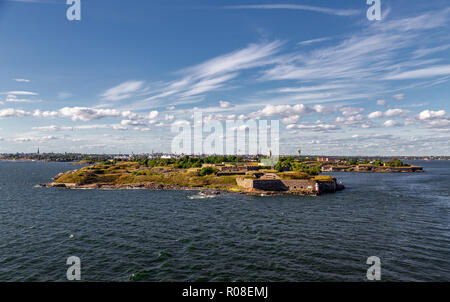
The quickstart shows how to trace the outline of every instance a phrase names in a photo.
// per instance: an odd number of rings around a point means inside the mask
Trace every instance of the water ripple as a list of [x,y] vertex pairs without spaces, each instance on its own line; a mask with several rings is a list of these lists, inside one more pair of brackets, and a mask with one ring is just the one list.
[[64,281],[67,267],[65,263],[68,256],[76,255],[82,259],[82,279],[89,281],[365,281],[367,267],[366,260],[370,255],[382,258],[382,276],[385,281],[450,281],[449,245],[450,241],[449,222],[450,190],[445,177],[450,169],[449,162],[426,163],[427,173],[406,175],[392,174],[336,174],[349,188],[337,194],[318,197],[295,197],[289,196],[261,197],[227,194],[205,198],[195,192],[183,191],[80,191],[34,188],[34,184],[47,182],[51,177],[62,171],[75,169],[74,165],[50,163],[16,163],[0,162],[0,281]]

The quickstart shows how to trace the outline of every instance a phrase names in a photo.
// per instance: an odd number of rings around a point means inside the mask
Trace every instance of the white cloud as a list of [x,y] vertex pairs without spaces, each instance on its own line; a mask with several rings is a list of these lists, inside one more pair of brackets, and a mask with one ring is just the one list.
[[330,40],[332,38],[327,37],[325,38],[320,38],[308,40],[302,41],[297,44],[300,46],[305,46],[326,41]]
[[[306,82],[319,82],[325,86],[337,82],[342,85],[354,85],[355,89],[336,89],[327,96],[323,96],[321,100],[348,100],[356,98],[365,98],[375,96],[389,89],[385,77],[403,73],[417,66],[429,65],[437,61],[411,60],[411,54],[417,46],[417,39],[429,36],[427,30],[447,27],[449,10],[442,11],[426,13],[416,17],[399,19],[385,20],[381,23],[373,23],[364,30],[347,38],[336,45],[317,48],[311,51],[299,51],[277,57],[277,62],[264,72],[263,80],[294,80]],[[425,43],[431,39],[426,39]]]
[[29,115],[30,113],[23,110],[18,109],[8,108],[9,109],[4,109],[0,110],[0,118],[13,117],[23,117]]
[[14,81],[18,82],[27,83],[31,81],[27,79],[17,78],[18,79],[13,79]]
[[36,127],[31,128],[34,130],[48,132],[66,131],[73,131],[74,129],[74,127],[66,126],[59,126],[52,125],[48,126],[44,126]]
[[126,120],[122,120],[121,122],[121,126],[144,126],[144,127],[148,126],[148,124],[140,121]]
[[341,117],[337,117],[335,121],[337,123],[336,124],[348,126],[353,127],[358,127],[358,126],[365,129],[367,128],[371,128],[372,124],[368,121],[366,120],[365,116],[361,115],[362,114],[358,114],[356,115]]
[[390,75],[386,77],[385,78],[385,79],[390,80],[395,80],[416,79],[434,77],[446,75],[450,75],[450,65],[438,65],[440,66],[436,66],[413,70],[408,71]]
[[413,53],[414,58],[419,58],[431,54],[444,51],[450,48],[450,44],[448,44],[444,45],[435,47],[427,48],[422,48],[418,49],[415,51]]
[[375,111],[377,112],[373,112],[368,115],[368,118],[373,119],[380,118],[384,116],[384,113],[380,111]]
[[110,101],[119,101],[125,99],[131,98],[132,97],[139,91],[140,91],[143,86],[144,82],[142,81],[127,81],[109,89],[104,92],[101,96],[103,100]]
[[427,120],[437,118],[441,118],[445,116],[446,115],[446,111],[442,110],[436,111],[424,110],[426,111],[422,111],[419,115],[419,119],[422,120]]
[[405,97],[405,95],[403,94],[397,94],[393,96],[396,100],[403,100]]
[[73,96],[73,94],[68,92],[62,92],[58,93],[58,99],[63,100],[65,100]]
[[21,143],[32,142],[44,142],[58,139],[58,137],[52,136],[46,136],[42,137],[37,137],[39,138],[33,137],[18,137],[14,139],[13,140],[13,141]]
[[42,102],[42,100],[38,100],[22,98],[17,98],[17,96],[15,95],[8,95],[5,100],[6,102],[13,103],[37,103]]
[[399,123],[397,121],[393,120],[389,120],[385,122],[384,125],[386,127],[392,127],[399,126]]
[[159,114],[159,112],[157,111],[153,111],[149,113],[148,118],[148,119],[153,120],[157,118]]
[[26,138],[18,137],[20,138],[15,138],[14,141],[17,142],[23,143],[24,142],[30,142],[34,140],[31,138]]
[[47,118],[53,118],[58,117],[59,113],[56,111],[42,111],[38,109],[34,111],[33,114],[34,117]]
[[364,108],[363,108],[345,107],[340,109],[341,113],[345,116],[348,116],[357,115],[363,112],[364,112]]
[[59,110],[59,115],[62,117],[66,117],[70,118],[74,121],[89,121],[96,120],[108,117],[117,117],[121,115],[121,113],[114,109],[95,109],[83,107],[66,107]]
[[241,5],[227,6],[223,8],[228,9],[277,9],[298,10],[309,11],[322,13],[339,16],[352,16],[360,14],[360,11],[351,9],[336,9],[324,7],[310,6],[306,5],[286,4],[261,4],[259,5]]
[[373,112],[368,115],[368,118],[373,119],[385,117],[397,117],[406,115],[409,111],[408,110],[398,109],[390,109],[384,112],[380,111],[377,111]]
[[286,125],[290,124],[294,124],[297,123],[300,118],[300,116],[298,115],[292,115],[294,116],[287,117],[282,119],[281,122]]
[[320,124],[312,125],[307,125],[305,124],[299,125],[295,128],[302,130],[307,131],[324,132],[336,130],[339,130],[340,128],[339,126],[330,124],[324,124],[318,123]]
[[251,44],[247,47],[209,60],[198,65],[183,70],[180,72],[187,75],[176,81],[166,83],[164,87],[143,101],[146,102],[169,97],[179,97],[176,103],[182,103],[190,100],[189,98],[214,90],[221,88],[228,82],[238,76],[240,71],[270,64],[272,61],[271,56],[277,52],[282,43],[277,41],[271,43]]
[[131,111],[122,111],[115,109],[103,109],[84,107],[65,107],[57,111],[46,111],[36,110],[32,113],[34,117],[47,118],[69,118],[75,121],[81,121],[85,122],[107,118],[120,118],[128,120],[144,120],[148,119],[153,120],[158,117],[159,113],[158,111],[153,111],[146,115],[141,115]]
[[384,114],[385,117],[395,117],[402,116],[406,115],[409,111],[400,109],[388,109]]
[[377,105],[382,106],[386,106],[387,105],[387,101],[385,100],[378,100],[377,103]]
[[264,116],[277,116],[275,115],[288,116],[297,115],[305,113],[311,110],[311,109],[302,104],[298,104],[293,106],[287,105],[276,105],[278,106],[271,105],[267,105],[261,110],[257,112],[250,115],[250,116],[254,116],[256,118]]
[[311,92],[329,90],[352,87],[352,85],[348,84],[335,84],[331,83],[333,84],[321,85],[308,86],[294,87],[289,87],[276,89],[274,92],[283,93],[298,93]]
[[330,106],[318,105],[314,105],[312,109],[318,113],[325,114],[336,112],[336,107]]
[[5,93],[0,93],[2,94],[13,95],[18,96],[16,95],[27,96],[36,96],[39,94],[35,92],[25,91],[9,91]]
[[220,107],[225,109],[234,107],[234,105],[232,103],[224,101],[220,101],[219,104],[220,102]]

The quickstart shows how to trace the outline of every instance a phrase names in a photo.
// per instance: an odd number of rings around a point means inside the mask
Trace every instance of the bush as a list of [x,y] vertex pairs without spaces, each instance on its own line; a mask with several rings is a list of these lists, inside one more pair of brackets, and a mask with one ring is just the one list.
[[211,167],[204,167],[206,168],[202,168],[199,172],[199,176],[203,176],[215,174],[219,171],[218,170]]
[[319,175],[321,172],[321,168],[320,164],[318,164],[314,167],[310,167],[301,163],[294,163],[292,166],[292,171],[301,172],[308,173],[306,174],[313,175]]
[[303,172],[296,171],[294,172],[283,172],[278,174],[279,177],[283,179],[309,179],[311,178],[310,174]]
[[335,178],[331,177],[333,176],[323,175],[319,175],[314,177],[314,180],[319,181],[335,181]]

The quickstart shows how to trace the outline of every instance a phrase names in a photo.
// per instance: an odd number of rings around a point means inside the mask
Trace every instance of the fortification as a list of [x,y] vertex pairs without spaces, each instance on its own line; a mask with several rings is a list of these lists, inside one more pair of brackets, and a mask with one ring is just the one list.
[[278,177],[274,178],[268,175],[258,178],[252,178],[240,177],[236,178],[237,185],[245,189],[249,192],[264,192],[295,193],[307,195],[319,195],[322,193],[333,193],[340,189],[335,180],[325,181],[320,181],[309,179],[281,179]]

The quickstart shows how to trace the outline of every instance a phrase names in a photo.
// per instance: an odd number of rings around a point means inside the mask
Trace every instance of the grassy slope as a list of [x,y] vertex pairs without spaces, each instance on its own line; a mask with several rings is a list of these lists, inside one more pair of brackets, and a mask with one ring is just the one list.
[[96,183],[120,185],[144,183],[149,182],[177,185],[188,187],[231,187],[236,185],[235,176],[223,176],[219,177],[214,175],[199,177],[197,172],[188,172],[185,170],[177,170],[165,167],[163,168],[152,168],[141,166],[137,163],[130,163],[120,163],[113,165],[96,165],[65,173],[54,181],[58,183],[92,184]]

